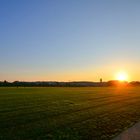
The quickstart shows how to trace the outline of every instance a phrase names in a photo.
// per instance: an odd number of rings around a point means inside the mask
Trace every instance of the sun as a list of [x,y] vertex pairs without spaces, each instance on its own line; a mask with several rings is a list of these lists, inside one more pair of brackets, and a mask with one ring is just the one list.
[[116,78],[117,80],[122,81],[127,81],[128,80],[128,76],[126,72],[119,72],[118,74],[117,72]]

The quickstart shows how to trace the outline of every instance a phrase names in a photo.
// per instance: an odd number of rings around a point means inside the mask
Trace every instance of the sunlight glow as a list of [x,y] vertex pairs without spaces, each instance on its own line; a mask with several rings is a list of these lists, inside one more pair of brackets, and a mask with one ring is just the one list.
[[124,72],[120,72],[116,75],[116,79],[120,81],[127,81],[128,80],[128,76],[127,73]]

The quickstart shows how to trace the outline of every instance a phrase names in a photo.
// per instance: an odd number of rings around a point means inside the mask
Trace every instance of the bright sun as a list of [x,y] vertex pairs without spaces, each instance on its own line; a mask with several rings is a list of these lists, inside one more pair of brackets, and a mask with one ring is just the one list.
[[116,75],[116,79],[120,81],[127,81],[128,80],[128,76],[127,73],[124,72],[120,72]]

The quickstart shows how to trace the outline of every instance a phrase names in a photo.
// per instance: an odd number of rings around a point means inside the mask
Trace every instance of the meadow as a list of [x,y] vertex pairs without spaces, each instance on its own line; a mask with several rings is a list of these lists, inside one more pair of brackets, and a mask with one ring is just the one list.
[[73,88],[67,87],[61,87],[39,88],[12,88],[8,87],[6,88],[2,87],[4,88],[0,88],[0,140],[110,140],[116,136],[121,132],[134,124],[140,120],[140,87],[77,87]]

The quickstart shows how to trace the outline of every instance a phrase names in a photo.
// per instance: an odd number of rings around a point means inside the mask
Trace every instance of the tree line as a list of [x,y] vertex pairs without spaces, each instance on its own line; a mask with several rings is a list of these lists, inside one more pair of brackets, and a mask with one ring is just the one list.
[[128,86],[140,86],[140,82],[138,81],[126,82],[128,81],[121,81],[113,80],[105,82],[99,81],[101,82],[92,82],[82,81],[66,82],[49,81],[45,81],[31,82],[19,81],[9,82],[5,80],[6,81],[1,81],[0,83],[0,87],[101,87],[116,86],[121,86],[119,85]]

